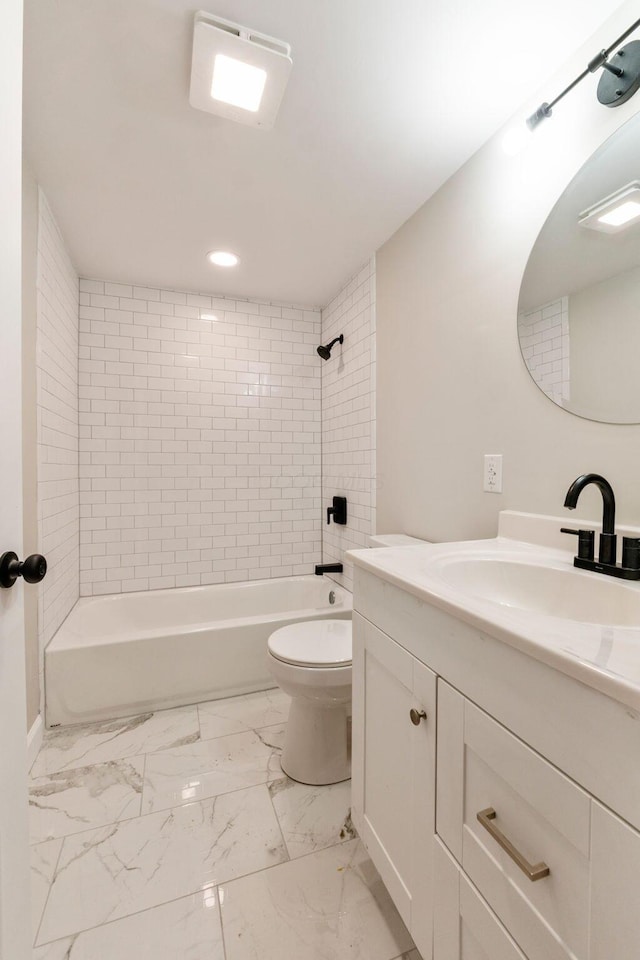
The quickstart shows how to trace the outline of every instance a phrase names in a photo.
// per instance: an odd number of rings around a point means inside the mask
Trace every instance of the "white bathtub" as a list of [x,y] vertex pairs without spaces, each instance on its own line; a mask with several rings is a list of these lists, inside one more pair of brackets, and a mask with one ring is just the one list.
[[351,618],[352,608],[351,594],[321,577],[313,576],[163,590],[80,599],[45,651],[46,714],[48,726],[128,716],[143,712],[272,688],[275,684],[268,670],[266,654],[268,635],[279,627],[299,621],[328,617]]

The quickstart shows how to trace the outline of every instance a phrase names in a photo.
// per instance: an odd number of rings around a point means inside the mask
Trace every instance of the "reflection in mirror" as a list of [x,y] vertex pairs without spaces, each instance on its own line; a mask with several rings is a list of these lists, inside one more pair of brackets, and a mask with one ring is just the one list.
[[[640,423],[640,219],[629,205],[639,196],[634,181],[640,180],[640,113],[618,130],[586,163],[567,188],[546,221],[530,255],[522,283],[518,311],[518,334],[523,357],[533,379],[550,399],[572,413],[590,419],[613,423]],[[623,195],[617,202],[610,197],[619,192]]]

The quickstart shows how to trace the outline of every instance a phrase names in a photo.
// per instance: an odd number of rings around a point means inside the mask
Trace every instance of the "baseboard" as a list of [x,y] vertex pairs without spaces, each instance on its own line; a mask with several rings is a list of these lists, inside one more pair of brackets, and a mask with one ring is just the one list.
[[27,735],[27,768],[30,771],[41,747],[43,741],[44,727],[42,713],[38,715]]

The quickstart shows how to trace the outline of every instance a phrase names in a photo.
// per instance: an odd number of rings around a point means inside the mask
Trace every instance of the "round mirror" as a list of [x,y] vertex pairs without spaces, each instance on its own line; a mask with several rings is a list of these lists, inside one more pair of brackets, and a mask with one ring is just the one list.
[[568,412],[593,420],[612,423],[640,423],[640,113],[625,124],[595,152],[565,190],[544,225],[532,250],[521,286],[518,313],[518,334],[523,358],[534,381],[549,398]]

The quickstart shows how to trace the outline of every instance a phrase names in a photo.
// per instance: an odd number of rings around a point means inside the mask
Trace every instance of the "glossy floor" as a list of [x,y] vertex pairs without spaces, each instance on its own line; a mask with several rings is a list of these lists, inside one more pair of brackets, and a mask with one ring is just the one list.
[[279,761],[289,703],[282,691],[267,692],[115,721],[49,731],[32,771],[30,799],[32,850],[34,960],[314,960],[420,960],[411,940],[351,825],[349,783],[313,788],[290,781],[282,772]]

